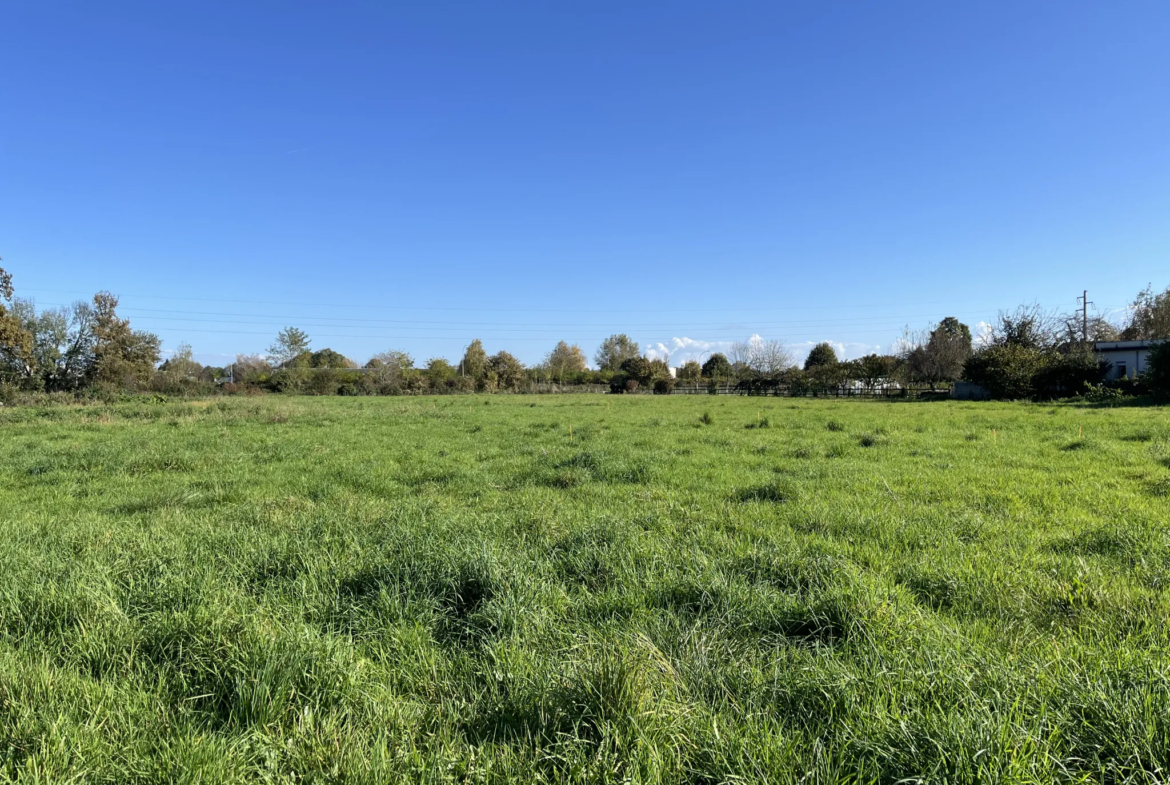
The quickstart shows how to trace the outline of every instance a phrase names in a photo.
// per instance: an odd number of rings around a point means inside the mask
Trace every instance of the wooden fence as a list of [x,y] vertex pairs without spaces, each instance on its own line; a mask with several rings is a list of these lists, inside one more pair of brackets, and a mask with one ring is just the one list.
[[948,397],[950,393],[949,389],[932,389],[928,386],[895,386],[862,388],[845,386],[821,388],[803,387],[794,387],[786,385],[761,385],[753,386],[741,384],[721,383],[712,384],[687,385],[677,384],[671,392],[675,395],[734,395],[768,397],[846,398],[859,399],[908,399],[926,397]]

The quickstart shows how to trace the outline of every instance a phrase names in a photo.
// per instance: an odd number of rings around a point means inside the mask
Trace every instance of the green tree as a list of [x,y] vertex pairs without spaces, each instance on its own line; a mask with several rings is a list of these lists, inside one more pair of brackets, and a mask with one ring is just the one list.
[[1022,305],[1012,312],[1001,312],[991,331],[991,345],[1006,346],[1019,346],[1032,349],[1047,350],[1054,347],[1059,341],[1059,327],[1055,319],[1038,305]]
[[204,368],[201,364],[193,360],[193,349],[188,343],[181,343],[169,358],[159,367],[154,380],[154,388],[169,394],[187,395],[199,392],[205,389]]
[[312,368],[321,368],[340,369],[355,368],[356,364],[341,354],[329,348],[327,348],[310,354],[308,358],[308,365]]
[[448,361],[444,358],[431,358],[427,362],[423,373],[429,388],[435,392],[446,392],[455,386],[455,381],[458,376],[457,369]]
[[488,371],[488,359],[481,340],[476,338],[468,346],[460,363],[460,374],[478,382],[483,381]]
[[414,367],[413,358],[407,352],[390,350],[375,355],[365,366],[369,371],[368,375],[378,392],[385,394],[399,394],[409,385],[409,377]]
[[1141,377],[1152,393],[1163,400],[1170,399],[1170,340],[1165,340],[1153,345],[1148,355],[1147,368]]
[[553,380],[559,382],[566,381],[583,372],[587,369],[587,361],[580,347],[576,345],[570,345],[561,340],[545,358],[544,364]]
[[143,331],[133,331],[128,320],[122,319],[116,313],[118,298],[108,292],[99,292],[94,298],[94,362],[92,370],[92,380],[97,386],[107,388],[137,389],[145,386],[149,383],[159,359],[161,342],[157,335]]
[[721,379],[728,378],[731,374],[732,368],[728,359],[723,353],[714,353],[703,364],[701,368],[702,377],[710,379]]
[[830,366],[834,366],[838,364],[838,359],[834,350],[831,344],[827,342],[823,342],[815,345],[810,351],[804,364],[805,370]]
[[11,310],[14,299],[14,293],[11,274],[0,267],[0,375],[7,376],[13,381],[26,381],[33,377],[36,372],[33,335],[25,326],[19,316]]
[[863,383],[868,389],[873,389],[880,383],[892,377],[896,372],[899,363],[898,358],[886,355],[869,354],[855,361],[853,368],[857,379]]
[[1019,343],[990,345],[970,357],[965,366],[964,378],[982,386],[993,397],[1001,399],[1033,399],[1037,393],[1036,381],[1047,365],[1047,358],[1043,349]]
[[972,338],[969,328],[953,317],[947,317],[940,322],[923,338],[921,333],[909,334],[903,340],[902,361],[911,380],[929,383],[933,390],[938,384],[956,381],[962,376],[965,363],[972,353]]
[[628,358],[621,364],[620,369],[626,376],[626,378],[636,380],[641,387],[649,386],[653,381],[656,374],[656,369],[651,360],[638,354],[638,356]]
[[282,366],[300,358],[309,351],[311,340],[307,333],[295,327],[290,326],[279,332],[275,342],[269,347],[268,352],[275,365]]
[[677,380],[692,383],[698,382],[702,375],[702,368],[697,361],[692,360],[686,362],[677,372]]
[[616,371],[620,369],[623,362],[641,354],[637,344],[624,333],[611,335],[602,343],[594,357],[595,362],[599,370]]
[[1151,285],[1139,293],[1131,307],[1130,319],[1121,336],[1124,340],[1150,340],[1170,338],[1170,287],[1160,294],[1154,294]]
[[495,373],[498,387],[502,389],[516,389],[522,384],[525,378],[525,369],[523,365],[516,357],[505,351],[501,351],[487,360],[491,371]]

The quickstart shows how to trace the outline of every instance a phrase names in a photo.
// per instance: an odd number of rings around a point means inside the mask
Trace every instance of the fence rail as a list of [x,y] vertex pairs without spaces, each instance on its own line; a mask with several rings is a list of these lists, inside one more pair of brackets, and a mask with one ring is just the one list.
[[719,383],[695,385],[676,385],[671,393],[677,395],[734,395],[768,397],[848,398],[892,399],[929,397],[936,396],[941,397],[950,395],[950,389],[913,386],[863,388],[844,387],[813,388],[782,385],[753,387],[741,384]]

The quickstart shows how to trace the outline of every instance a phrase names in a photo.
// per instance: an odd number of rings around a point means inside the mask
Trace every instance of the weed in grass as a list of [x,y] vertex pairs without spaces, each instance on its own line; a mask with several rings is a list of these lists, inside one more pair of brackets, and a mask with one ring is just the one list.
[[774,482],[736,491],[732,498],[741,502],[756,502],[783,503],[788,501],[796,495],[793,487]]
[[826,423],[826,427],[829,431],[834,432],[843,432],[845,429],[845,425],[839,421],[835,420],[831,420]]
[[1157,498],[1170,498],[1170,477],[1164,477],[1150,483],[1149,488],[1151,495]]
[[714,424],[714,419],[710,412],[704,412],[699,418],[699,422],[703,425],[708,426]]

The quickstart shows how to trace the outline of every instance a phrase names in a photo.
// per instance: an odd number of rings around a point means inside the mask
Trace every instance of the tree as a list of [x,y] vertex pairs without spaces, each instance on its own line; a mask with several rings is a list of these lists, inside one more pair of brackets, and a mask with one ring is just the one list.
[[458,376],[457,369],[444,358],[432,358],[427,361],[424,372],[428,386],[434,391],[444,391],[453,386]]
[[636,380],[642,386],[648,386],[652,384],[655,376],[656,369],[651,360],[639,355],[626,359],[622,364],[619,370],[623,372],[627,378]]
[[159,367],[154,389],[160,389],[169,393],[182,394],[190,392],[199,385],[204,367],[193,359],[193,348],[187,343],[182,343],[175,350],[170,357]]
[[159,368],[160,374],[176,379],[198,378],[203,368],[201,364],[193,360],[193,350],[189,343],[181,343],[172,354]]
[[1122,332],[1121,337],[1125,340],[1152,340],[1170,338],[1170,287],[1160,294],[1154,294],[1151,285],[1139,293],[1131,307],[1129,323]]
[[309,351],[311,340],[307,333],[295,327],[290,326],[279,332],[275,341],[268,349],[268,354],[277,366],[282,366],[300,358]]
[[695,383],[693,382],[698,382],[702,375],[702,369],[697,361],[691,360],[685,363],[677,372],[677,380]]
[[26,328],[33,336],[33,350],[38,386],[48,391],[67,391],[79,389],[90,376],[94,359],[93,310],[87,302],[77,302],[69,306],[37,312],[30,301],[14,301],[14,313],[20,314]]
[[639,356],[641,352],[636,342],[623,333],[609,336],[600,346],[594,358],[596,365],[600,370],[609,371],[615,371],[619,370],[623,362],[633,357]]
[[314,368],[321,368],[340,369],[355,368],[356,364],[341,354],[329,348],[327,348],[310,354],[308,358],[308,366]]
[[1001,311],[996,322],[991,328],[990,345],[1007,346],[1019,346],[1032,349],[1047,350],[1058,344],[1060,336],[1060,327],[1057,319],[1038,305],[1021,305],[1013,312]]
[[729,347],[727,355],[729,363],[731,376],[740,377],[750,373],[750,364],[752,353],[751,345],[750,341],[735,341]]
[[776,340],[758,340],[750,342],[748,366],[756,376],[764,378],[775,378],[794,365],[794,358],[784,344]]
[[946,317],[926,334],[907,332],[901,343],[902,347],[900,357],[911,380],[929,383],[933,390],[938,384],[952,382],[962,377],[964,365],[972,352],[972,338],[969,328],[953,317]]
[[1163,399],[1170,399],[1170,339],[1155,344],[1151,347],[1148,357],[1146,370],[1141,377],[1153,394]]
[[1087,342],[1092,343],[1102,341],[1115,341],[1120,339],[1120,330],[1107,320],[1099,316],[1091,317],[1086,321],[1081,313],[1065,314],[1061,319],[1062,325],[1062,343],[1070,348]]
[[242,354],[237,354],[230,373],[235,383],[255,383],[259,381],[266,380],[273,370],[272,366],[267,357],[263,355],[255,354],[248,355]]
[[864,384],[866,388],[872,390],[880,383],[892,377],[895,373],[899,363],[898,358],[887,355],[870,354],[856,360],[852,366],[856,378]]
[[1001,312],[997,321],[992,327],[988,344],[970,356],[964,366],[963,378],[979,384],[995,398],[1012,399],[1036,399],[1077,393],[1087,384],[1099,383],[1104,377],[1108,366],[1097,358],[1089,345],[1079,339],[1066,341],[1068,321],[1053,316],[1036,305],[1022,306],[1011,312]]
[[523,382],[525,377],[523,364],[517,358],[504,350],[488,359],[488,364],[492,372],[496,374],[497,383],[500,389],[517,389]]
[[94,361],[92,369],[92,379],[98,387],[132,389],[143,387],[149,382],[159,358],[161,342],[158,336],[148,332],[131,330],[129,321],[120,318],[116,312],[118,298],[108,292],[99,292],[94,298]]
[[831,344],[827,342],[823,342],[815,345],[810,351],[804,363],[804,368],[806,371],[816,368],[838,365],[838,359],[834,350]]
[[1021,343],[994,343],[971,356],[965,365],[964,378],[982,386],[992,397],[1002,399],[1030,399],[1036,396],[1036,378],[1044,369],[1047,360],[1042,349]]
[[11,274],[0,267],[0,374],[11,376],[15,381],[28,380],[36,371],[33,335],[25,326],[19,316],[10,310],[14,299],[14,293]]
[[721,353],[713,353],[701,367],[702,377],[712,379],[728,378],[731,374],[731,365],[726,356]]
[[544,364],[553,380],[559,382],[569,379],[575,374],[583,372],[587,369],[586,358],[578,345],[569,345],[564,341],[560,341],[549,354],[545,357]]
[[406,374],[414,368],[413,358],[407,353],[402,351],[389,350],[375,355],[365,366],[369,371],[369,376],[374,384],[383,392],[399,393],[406,384]]
[[476,338],[468,346],[460,363],[460,374],[476,381],[483,380],[488,370],[488,359],[481,340]]

